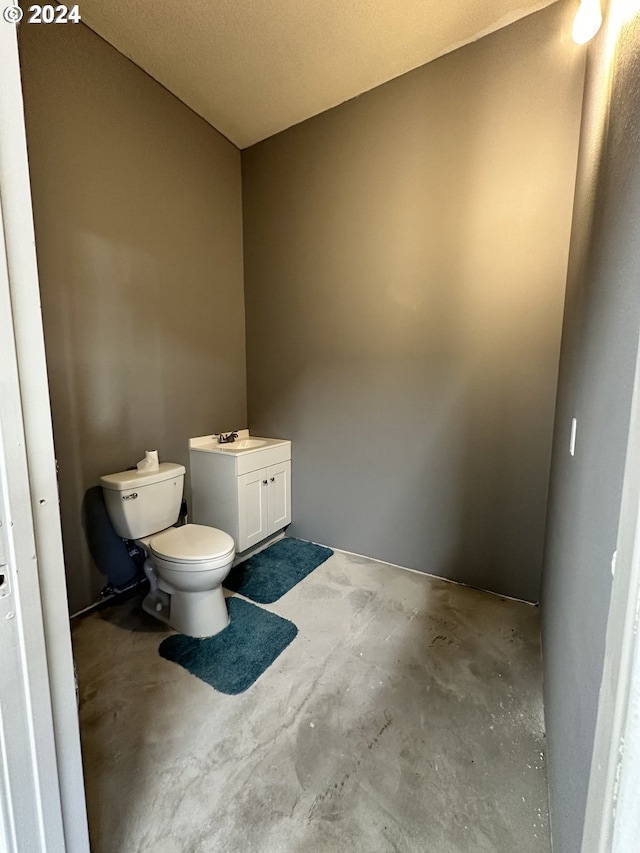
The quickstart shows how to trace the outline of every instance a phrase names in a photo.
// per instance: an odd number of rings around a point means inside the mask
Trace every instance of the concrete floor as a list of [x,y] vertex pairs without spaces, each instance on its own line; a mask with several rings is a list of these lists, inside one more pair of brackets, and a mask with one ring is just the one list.
[[537,608],[350,555],[337,553],[269,609],[296,622],[300,634],[250,690],[236,697],[223,695],[156,653],[166,630],[139,609],[139,598],[115,605],[77,621],[72,632],[80,687],[82,741],[93,853],[308,853],[490,853],[550,853]]

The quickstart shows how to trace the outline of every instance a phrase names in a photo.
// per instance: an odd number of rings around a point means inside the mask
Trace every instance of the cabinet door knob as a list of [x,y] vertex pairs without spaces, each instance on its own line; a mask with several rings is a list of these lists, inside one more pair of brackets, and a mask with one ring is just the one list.
[[273,482],[271,483],[275,482],[275,477],[271,477],[270,480],[270,482]]
[[268,483],[268,482],[266,479],[262,481],[263,485],[267,485]]

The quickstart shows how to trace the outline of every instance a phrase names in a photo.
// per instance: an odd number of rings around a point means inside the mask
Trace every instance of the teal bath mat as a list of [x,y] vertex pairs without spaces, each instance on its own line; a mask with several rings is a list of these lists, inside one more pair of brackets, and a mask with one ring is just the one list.
[[227,598],[230,621],[229,626],[211,638],[198,639],[182,635],[171,635],[160,644],[159,653],[163,658],[181,665],[191,673],[222,693],[233,695],[244,692],[259,678],[296,636],[298,629],[292,622],[241,599]]
[[284,538],[233,568],[224,583],[225,587],[259,603],[266,604],[273,603],[334,554],[331,549],[295,538]]

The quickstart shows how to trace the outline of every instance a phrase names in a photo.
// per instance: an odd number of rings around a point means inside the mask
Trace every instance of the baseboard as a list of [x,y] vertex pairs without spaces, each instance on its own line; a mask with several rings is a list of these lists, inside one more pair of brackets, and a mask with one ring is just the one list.
[[392,563],[365,555],[343,549],[324,543],[313,543],[328,547],[335,551],[375,562],[383,565],[387,565],[396,568],[459,586],[484,592],[504,599],[530,605],[528,606],[538,607],[539,603],[495,592],[495,591],[454,580],[446,577]]
[[145,577],[143,579],[128,587],[120,592],[116,592],[105,595],[98,601],[93,603],[82,609],[70,615],[70,621],[90,614],[107,606],[117,600],[124,600],[132,594],[140,590],[144,585],[149,584]]
[[233,567],[262,551],[279,540],[285,537],[285,530],[281,530],[262,541],[252,548],[247,549],[243,552],[237,553],[232,564]]

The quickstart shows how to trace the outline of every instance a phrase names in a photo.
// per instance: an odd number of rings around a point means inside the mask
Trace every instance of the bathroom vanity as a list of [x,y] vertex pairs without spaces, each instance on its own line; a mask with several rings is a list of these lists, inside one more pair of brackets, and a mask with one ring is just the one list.
[[236,440],[230,443],[220,443],[218,437],[210,435],[189,439],[189,452],[192,502],[190,517],[192,522],[218,528],[230,534],[235,540],[237,553],[242,553],[255,548],[282,530],[291,520],[291,442],[286,440],[261,438],[250,436],[248,430],[240,430]]

